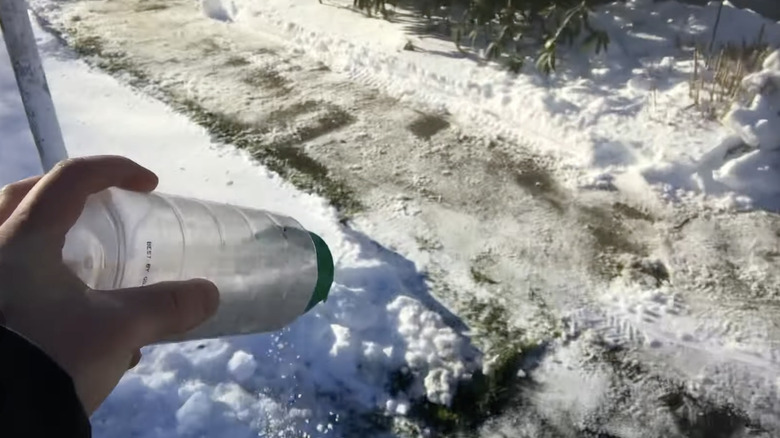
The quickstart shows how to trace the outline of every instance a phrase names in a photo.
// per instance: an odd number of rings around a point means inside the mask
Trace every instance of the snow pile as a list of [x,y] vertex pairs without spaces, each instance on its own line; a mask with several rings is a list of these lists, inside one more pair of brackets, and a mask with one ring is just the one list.
[[701,188],[708,194],[728,193],[739,207],[752,208],[758,207],[775,211],[780,210],[780,51],[775,51],[765,61],[761,71],[746,76],[743,82],[743,87],[756,95],[748,106],[737,106],[725,117],[725,122],[736,134],[727,138],[717,147],[703,157],[698,175]]
[[[467,378],[479,365],[476,352],[464,338],[445,325],[439,315],[423,307],[417,299],[396,293],[400,287],[381,263],[364,273],[376,278],[367,289],[344,286],[352,281],[338,276],[329,301],[279,333],[149,347],[138,367],[126,376],[95,418],[97,434],[109,436],[118,428],[131,430],[139,436],[167,436],[174,430],[181,435],[224,436],[226,426],[238,428],[235,436],[246,436],[249,432],[303,431],[313,436],[342,429],[335,417],[351,412],[376,412],[391,415],[406,415],[412,401],[425,397],[435,403],[448,404],[452,399],[458,381]],[[398,371],[410,377],[410,387],[389,393],[395,383],[390,379]],[[169,420],[157,428],[134,421],[137,417]],[[347,259],[338,264],[337,272],[347,270],[361,261]],[[126,414],[129,405],[133,406],[133,415]]]
[[727,118],[728,123],[737,131],[744,142],[753,147],[764,150],[773,150],[780,149],[780,51],[775,51],[765,60],[762,71],[748,75],[743,81],[744,88],[757,95],[749,107],[745,108],[738,108],[730,112]]
[[[468,345],[448,327],[444,325],[440,315],[427,309],[419,302],[408,297],[399,297],[388,306],[388,310],[398,316],[398,331],[405,341],[407,348],[404,357],[405,361],[412,370],[425,375],[423,383],[425,396],[432,402],[444,405],[450,405],[458,382],[469,377],[474,368],[468,369],[459,359],[468,353]],[[409,395],[418,396],[413,393]]]
[[[456,383],[480,367],[480,356],[468,339],[444,323],[441,317],[424,305],[416,294],[427,290],[422,277],[413,269],[401,270],[392,262],[400,258],[364,236],[341,228],[334,210],[321,198],[300,192],[235,149],[213,145],[207,132],[159,102],[131,91],[112,78],[93,70],[60,49],[53,38],[36,28],[48,77],[70,155],[75,156],[108,153],[125,155],[154,170],[161,178],[160,191],[276,211],[294,217],[329,243],[336,262],[336,276],[330,298],[281,332],[147,347],[139,365],[125,376],[93,419],[95,436],[169,437],[174,436],[217,436],[222,437],[347,435],[346,430],[355,426],[361,414],[405,415],[414,399],[427,396],[433,403],[448,403],[453,397]],[[0,55],[0,95],[7,96],[0,108],[0,136],[4,141],[0,151],[0,185],[38,172],[35,152],[17,92],[4,50]],[[409,386],[394,392],[392,377],[401,370],[408,374]],[[339,423],[349,413],[349,424]]]

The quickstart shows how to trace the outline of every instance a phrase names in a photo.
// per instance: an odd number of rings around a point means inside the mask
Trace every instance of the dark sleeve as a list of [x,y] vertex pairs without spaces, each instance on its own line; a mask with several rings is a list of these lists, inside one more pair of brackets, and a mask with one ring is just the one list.
[[39,348],[15,332],[0,326],[0,437],[6,438],[29,437],[47,437],[90,438],[91,430],[89,420],[78,398],[71,377]]

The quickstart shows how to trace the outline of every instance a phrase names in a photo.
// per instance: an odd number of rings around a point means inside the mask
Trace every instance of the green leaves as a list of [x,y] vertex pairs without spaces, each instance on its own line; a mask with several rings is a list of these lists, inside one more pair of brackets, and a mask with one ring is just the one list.
[[573,46],[580,42],[585,50],[591,50],[598,54],[608,49],[609,37],[606,32],[593,27],[589,19],[590,5],[599,0],[468,0],[468,7],[455,43],[462,52],[462,35],[467,33],[474,49],[478,34],[483,36],[488,44],[484,52],[485,59],[503,61],[512,72],[519,72],[524,64],[523,60],[529,53],[526,37],[540,46],[535,55],[535,66],[547,75],[557,68],[557,49],[563,46]]
[[370,17],[374,13],[379,13],[386,17],[387,10],[386,7],[386,3],[395,4],[384,0],[353,0],[353,7],[363,11]]
[[538,69],[546,74],[550,74],[552,72],[556,69],[556,62],[557,58],[555,48],[555,44],[550,46],[550,49],[546,49],[541,52],[538,56],[536,61],[536,65],[537,69]]
[[[465,45],[470,44],[471,51],[477,51],[484,46],[484,58],[504,63],[510,71],[518,72],[523,68],[526,57],[533,56],[537,68],[546,74],[552,73],[557,68],[557,51],[560,47],[581,44],[584,49],[593,51],[597,54],[607,50],[610,40],[606,32],[593,27],[589,19],[592,4],[604,3],[604,0],[416,0],[419,4],[419,13],[429,19],[443,19],[435,16],[441,8],[464,11],[461,17],[454,17],[445,12],[444,19],[453,24],[452,36],[457,49],[462,52],[466,51]],[[394,0],[353,0],[355,7],[368,13],[385,13],[385,4],[395,4]]]

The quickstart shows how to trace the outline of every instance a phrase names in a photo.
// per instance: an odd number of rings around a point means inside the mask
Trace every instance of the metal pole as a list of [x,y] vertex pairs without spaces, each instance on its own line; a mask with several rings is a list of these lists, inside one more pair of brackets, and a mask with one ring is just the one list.
[[714,45],[721,16],[725,1],[721,0],[720,4],[718,8],[716,17],[712,33],[710,42],[708,47],[708,51],[707,55],[712,57],[712,52]]
[[51,96],[28,15],[26,0],[0,0],[0,25],[24,106],[29,124],[44,171],[50,170],[57,162],[67,158],[67,153]]

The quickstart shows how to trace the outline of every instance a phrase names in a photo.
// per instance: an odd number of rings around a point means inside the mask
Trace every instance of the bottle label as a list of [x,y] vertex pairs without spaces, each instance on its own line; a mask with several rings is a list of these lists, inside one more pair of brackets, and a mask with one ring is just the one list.
[[151,268],[152,254],[152,242],[147,240],[146,245],[146,261],[143,280],[142,281],[142,286],[146,285],[149,280],[149,276]]

